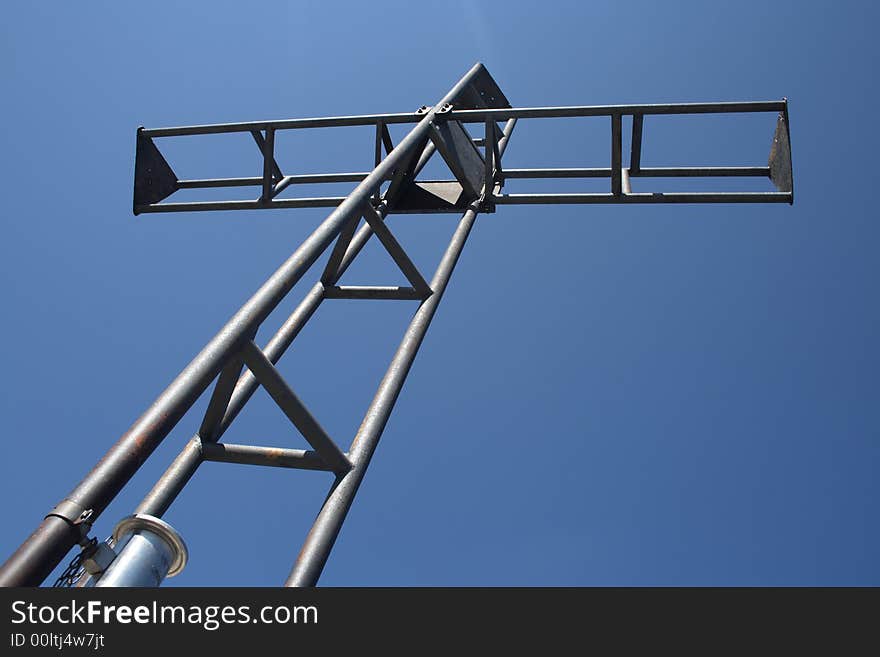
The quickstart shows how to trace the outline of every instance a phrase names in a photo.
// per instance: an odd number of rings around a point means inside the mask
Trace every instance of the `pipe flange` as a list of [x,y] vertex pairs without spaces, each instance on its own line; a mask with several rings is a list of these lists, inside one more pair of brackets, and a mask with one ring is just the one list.
[[168,523],[152,515],[139,513],[124,518],[114,527],[113,538],[117,545],[126,536],[141,530],[146,530],[158,536],[168,544],[173,554],[172,562],[166,576],[171,577],[182,571],[188,561],[188,552],[185,542],[175,529]]

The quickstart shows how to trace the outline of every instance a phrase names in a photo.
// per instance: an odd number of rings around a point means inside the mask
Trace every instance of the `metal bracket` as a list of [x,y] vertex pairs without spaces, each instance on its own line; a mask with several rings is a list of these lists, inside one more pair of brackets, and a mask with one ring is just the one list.
[[55,516],[60,518],[67,522],[70,526],[79,530],[81,539],[85,538],[88,534],[91,528],[91,519],[93,514],[93,510],[84,508],[83,506],[69,499],[65,499],[57,504],[45,517]]

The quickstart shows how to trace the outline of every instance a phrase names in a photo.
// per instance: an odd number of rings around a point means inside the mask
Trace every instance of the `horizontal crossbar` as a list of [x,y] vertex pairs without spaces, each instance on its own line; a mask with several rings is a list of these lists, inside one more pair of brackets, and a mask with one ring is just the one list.
[[399,300],[422,300],[431,294],[417,290],[412,287],[382,286],[330,286],[325,289],[324,296],[330,299],[376,299]]
[[[654,168],[641,168],[636,171],[630,169],[629,176],[634,178],[639,177],[770,177],[770,167],[656,167]],[[507,179],[582,178],[611,178],[611,168],[534,168],[532,169],[504,169],[502,176]]]
[[255,200],[212,201],[150,204],[135,206],[135,214],[150,213],[202,211],[245,210],[337,207],[344,201],[346,197],[317,197],[313,198],[276,199],[266,202]]
[[671,193],[658,193],[634,193],[624,194],[602,193],[568,194],[510,194],[491,197],[493,203],[510,205],[523,204],[655,204],[670,203],[677,204],[704,203],[792,203],[792,192],[759,192],[755,193],[743,192]]
[[[766,112],[777,112],[785,110],[785,100],[768,101],[695,103],[641,104],[621,105],[575,106],[455,110],[438,117],[466,122],[484,122],[487,117],[497,121],[513,118],[558,118],[595,116],[717,113]],[[146,137],[162,137],[242,132],[271,129],[278,130],[362,126],[374,126],[380,123],[386,124],[416,123],[425,116],[422,112],[399,113],[274,120],[143,129],[140,133]]]
[[207,461],[310,470],[327,471],[333,471],[315,451],[305,450],[221,443],[202,443],[202,457]]
[[[346,173],[308,174],[283,176],[276,186],[275,194],[292,184],[311,184],[349,182],[360,182],[368,176],[370,172],[353,172]],[[260,186],[263,181],[263,177],[241,177],[237,178],[198,179],[186,180],[179,180],[177,184],[180,189],[210,188],[221,187],[252,186]]]

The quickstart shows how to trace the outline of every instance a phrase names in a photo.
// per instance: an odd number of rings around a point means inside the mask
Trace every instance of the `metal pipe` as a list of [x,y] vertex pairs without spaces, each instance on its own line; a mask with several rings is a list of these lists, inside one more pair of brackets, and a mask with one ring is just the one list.
[[410,287],[392,286],[327,286],[325,290],[325,298],[332,299],[359,299],[382,300],[422,300],[431,293]]
[[633,173],[638,171],[641,166],[641,153],[644,115],[640,114],[633,115],[631,143],[630,172]]
[[[628,115],[760,112],[781,111],[785,110],[785,101],[754,101],[750,102],[684,103],[587,106],[573,106],[463,110],[451,110],[444,118],[468,122],[483,122],[487,117],[497,121],[512,118],[555,118],[597,116],[609,116],[616,113]],[[140,133],[146,137],[162,137],[236,132],[247,132],[272,128],[277,130],[355,126],[373,126],[381,122],[387,124],[416,123],[423,119],[424,113],[400,113],[274,120],[144,129]]]
[[262,184],[262,177],[241,177],[237,178],[196,179],[178,180],[177,185],[178,189],[189,189],[244,186],[258,186]]
[[204,443],[203,448],[203,456],[205,461],[300,469],[324,471],[331,471],[329,467],[316,452],[305,450],[222,443]]
[[498,158],[498,164],[500,167],[500,159],[507,147],[509,140],[516,125],[517,121],[514,117],[505,123],[505,127],[502,131],[501,137],[496,145]]
[[495,169],[494,154],[495,132],[495,122],[490,120],[486,120],[484,128],[484,143],[485,147],[484,152],[484,181],[483,192],[485,199],[492,195]]
[[412,176],[414,179],[426,164],[428,160],[432,157],[436,150],[436,144],[432,141],[428,141],[415,166]]
[[275,196],[292,184],[315,184],[328,183],[351,182],[358,182],[366,178],[370,172],[356,172],[354,173],[309,174],[301,175],[293,175],[285,176],[275,185],[274,192]]
[[641,168],[637,171],[630,171],[630,177],[769,177],[769,167],[760,167],[663,167]]
[[122,549],[94,586],[99,587],[158,587],[166,577],[176,576],[187,563],[188,554],[186,546],[179,534],[167,523],[158,518],[142,514],[136,514],[122,520],[114,531],[114,539],[117,545],[123,545]]
[[[423,115],[415,127],[318,227],[245,304],[95,466],[68,496],[70,502],[91,511],[96,519],[218,374],[229,357],[242,346],[242,342],[272,311],[330,244],[348,220],[359,215],[361,206],[368,201],[372,193],[427,136],[436,111],[432,109]],[[36,530],[0,568],[0,586],[35,586],[42,582],[78,539],[71,535],[69,519],[49,514]],[[455,100],[484,68],[476,63],[435,106],[440,107]]]
[[[630,169],[630,177],[769,177],[769,167],[655,167],[653,168],[641,168],[637,171]],[[606,178],[611,176],[611,168],[523,168],[521,169],[505,169],[503,174],[505,178],[517,179]]]
[[761,192],[757,193],[745,192],[677,193],[658,193],[636,193],[624,196],[597,193],[577,194],[509,194],[493,196],[493,203],[510,205],[523,204],[648,204],[673,203],[681,204],[690,203],[789,203],[791,199],[791,192]]
[[[359,182],[368,176],[370,172],[343,172],[343,173],[309,174],[283,176],[275,187],[274,194],[278,193],[291,184],[310,184],[352,182]],[[193,179],[176,181],[179,189],[189,189],[244,186],[260,186],[263,181],[263,177],[243,177],[239,178]]]
[[613,195],[618,196],[622,194],[621,166],[622,164],[622,118],[620,114],[613,114],[611,118],[611,190]]
[[473,109],[453,110],[443,116],[448,119],[467,123],[484,122],[487,118],[492,120],[536,118],[560,118],[623,115],[649,115],[726,113],[767,112],[784,111],[785,101],[753,101],[747,102],[690,103],[614,105],[596,106],[568,106],[552,107]]
[[611,168],[522,168],[518,169],[504,169],[504,178],[509,179],[551,179],[574,178],[609,178],[611,175]]
[[[499,195],[504,183],[504,175],[505,171],[502,167],[501,160],[502,156],[506,149],[513,131],[517,123],[517,119],[509,119],[505,124],[501,138],[497,144],[497,152],[493,152],[496,162],[496,168],[499,172],[498,179],[493,187],[492,194]],[[487,193],[487,199],[491,198]]]

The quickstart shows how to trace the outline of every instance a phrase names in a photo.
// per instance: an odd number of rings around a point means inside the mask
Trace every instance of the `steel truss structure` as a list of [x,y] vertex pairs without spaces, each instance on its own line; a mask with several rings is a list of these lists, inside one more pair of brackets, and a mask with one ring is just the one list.
[[[204,461],[327,471],[335,478],[285,584],[293,586],[315,586],[360,485],[394,405],[478,214],[509,204],[668,203],[793,203],[793,194],[787,101],[513,108],[483,65],[477,63],[435,104],[407,113],[268,121],[137,130],[133,213],[313,207],[333,207],[332,212],[217,334],[63,501],[59,503],[0,569],[0,585],[38,586],[83,538],[97,518],[192,405],[214,383],[208,406],[199,428],[138,507],[136,513],[161,517]],[[346,451],[339,447],[279,374],[276,363],[325,299],[394,299],[420,302],[360,427]],[[643,129],[647,115],[778,112],[768,166],[661,168],[640,166]],[[517,121],[561,117],[610,117],[609,168],[505,169],[501,162]],[[339,126],[373,126],[375,130],[375,168],[369,172],[288,175],[275,159],[275,136],[278,131]],[[262,174],[254,177],[179,180],[156,144],[169,137],[249,132],[262,154]],[[311,451],[221,443],[222,436],[261,384],[311,445]],[[461,220],[432,278],[428,281],[412,262],[383,220],[390,213],[430,213],[461,213]],[[634,193],[630,180],[639,177],[769,177],[777,192],[677,193]],[[374,234],[408,279],[408,287],[340,286],[339,279]],[[269,342],[261,348],[253,341],[259,326],[327,249],[330,253],[319,279]],[[506,179],[609,178],[608,193],[560,194],[503,194]],[[259,187],[258,199],[177,203],[164,201],[179,189]],[[282,191],[302,183],[358,183],[347,197],[279,198]],[[417,176],[437,152],[455,176],[454,180],[422,181]],[[622,119],[631,116],[632,136],[628,167],[623,164]],[[387,128],[395,123],[413,126],[395,146]],[[468,129],[477,126],[476,139]]]

